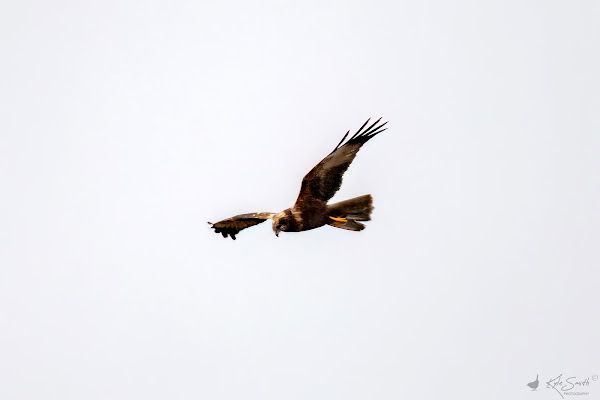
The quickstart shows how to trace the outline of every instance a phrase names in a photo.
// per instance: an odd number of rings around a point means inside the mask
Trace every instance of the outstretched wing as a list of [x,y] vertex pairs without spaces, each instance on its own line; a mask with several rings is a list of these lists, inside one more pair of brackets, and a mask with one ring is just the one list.
[[383,128],[388,122],[379,124],[381,118],[363,130],[370,120],[367,120],[359,130],[348,140],[344,142],[350,131],[348,131],[334,150],[310,171],[303,179],[301,189],[296,205],[300,205],[316,201],[327,202],[339,189],[341,185],[343,175],[351,164],[362,145],[370,139],[388,128]]
[[239,215],[214,223],[209,222],[216,233],[221,233],[225,239],[229,235],[234,240],[237,238],[234,236],[242,230],[261,223],[268,219],[272,219],[275,213],[265,212],[259,212],[257,213],[252,213]]

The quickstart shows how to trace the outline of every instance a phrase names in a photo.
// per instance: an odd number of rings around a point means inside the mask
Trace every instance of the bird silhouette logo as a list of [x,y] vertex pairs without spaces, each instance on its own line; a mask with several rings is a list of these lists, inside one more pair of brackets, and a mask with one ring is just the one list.
[[531,391],[536,391],[539,384],[539,380],[538,379],[539,375],[536,375],[536,380],[527,384],[527,386],[531,388],[533,390]]

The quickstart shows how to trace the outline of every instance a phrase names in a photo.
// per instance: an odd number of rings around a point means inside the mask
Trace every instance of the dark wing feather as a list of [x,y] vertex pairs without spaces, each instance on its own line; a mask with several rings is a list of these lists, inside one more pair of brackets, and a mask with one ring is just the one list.
[[262,212],[257,213],[252,213],[239,215],[214,223],[209,222],[216,233],[221,233],[225,238],[229,235],[234,240],[237,238],[234,236],[242,230],[261,223],[268,219],[271,219],[276,213]]
[[364,130],[365,126],[369,123],[370,119],[366,121],[356,133],[348,140],[344,142],[349,133],[348,131],[334,150],[310,171],[303,179],[300,194],[295,204],[309,203],[314,201],[327,202],[339,189],[341,185],[343,175],[351,164],[362,145],[379,133],[387,129],[385,126],[387,122],[379,124],[381,117]]

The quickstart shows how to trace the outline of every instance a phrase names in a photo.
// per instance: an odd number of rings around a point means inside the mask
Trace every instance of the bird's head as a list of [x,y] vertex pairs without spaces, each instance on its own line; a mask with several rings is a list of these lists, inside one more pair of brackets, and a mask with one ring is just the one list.
[[285,212],[288,210],[280,212],[273,217],[273,221],[272,228],[276,236],[278,237],[279,233],[279,232],[288,230],[290,226],[290,216]]

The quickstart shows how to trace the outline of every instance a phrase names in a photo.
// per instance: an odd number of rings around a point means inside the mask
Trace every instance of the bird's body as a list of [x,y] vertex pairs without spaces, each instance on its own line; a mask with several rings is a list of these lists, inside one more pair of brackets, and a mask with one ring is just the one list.
[[539,386],[539,375],[536,375],[536,380],[527,384],[527,386],[531,388],[533,390],[531,391],[536,391],[538,386]]
[[388,122],[378,125],[381,118],[364,130],[368,120],[363,125],[348,141],[344,142],[349,133],[347,132],[335,149],[307,174],[303,179],[299,195],[295,204],[291,207],[278,213],[271,213],[265,212],[240,215],[211,224],[216,233],[221,233],[224,237],[231,236],[235,241],[235,235],[241,230],[269,219],[273,219],[273,229],[277,237],[280,231],[291,232],[299,232],[317,228],[327,225],[342,229],[356,231],[362,230],[365,226],[358,221],[368,221],[373,208],[371,194],[329,205],[327,201],[340,189],[343,175],[364,143],[387,128],[383,128]]

